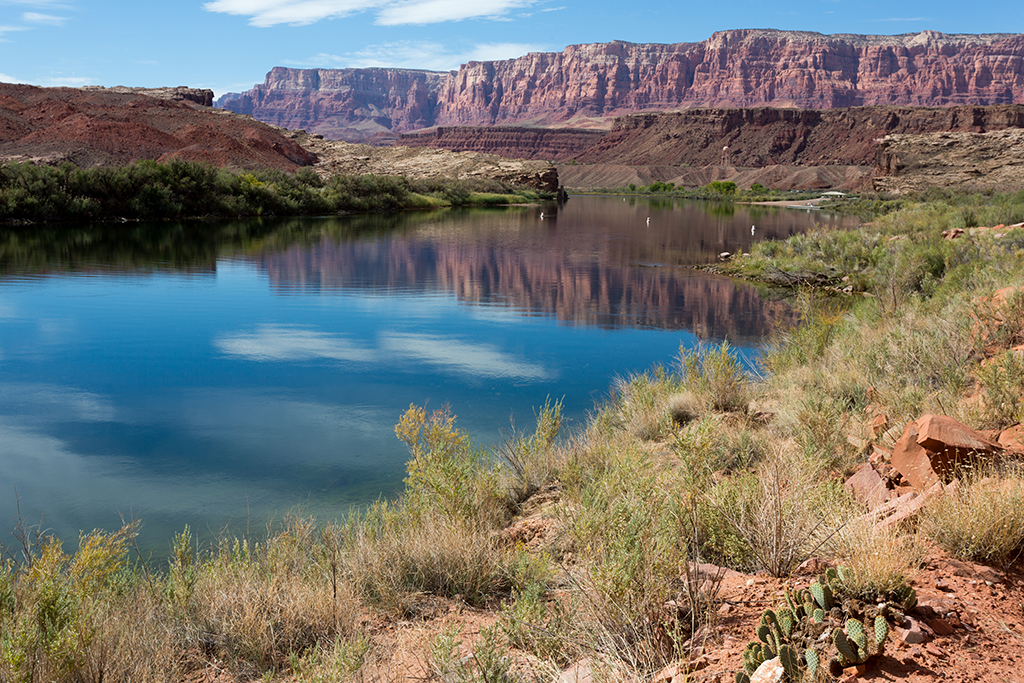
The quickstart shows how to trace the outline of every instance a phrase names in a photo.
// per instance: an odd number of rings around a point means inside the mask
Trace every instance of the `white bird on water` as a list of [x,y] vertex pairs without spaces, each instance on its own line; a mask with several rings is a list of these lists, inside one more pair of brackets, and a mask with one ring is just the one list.
[[542,211],[540,214],[540,219],[543,220],[544,218],[544,214]]
[[752,225],[751,228],[751,235],[752,237],[755,233],[755,225]]
[[647,218],[646,222],[648,226],[650,225],[651,219],[652,218],[648,217]]

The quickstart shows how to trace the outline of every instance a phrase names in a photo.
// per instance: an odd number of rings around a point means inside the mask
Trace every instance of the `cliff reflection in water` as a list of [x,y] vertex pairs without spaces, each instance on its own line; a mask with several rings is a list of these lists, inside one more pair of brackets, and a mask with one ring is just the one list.
[[[255,262],[279,291],[338,293],[355,290],[378,290],[382,292],[448,292],[469,304],[509,306],[529,313],[553,315],[565,323],[608,328],[688,329],[701,338],[754,342],[763,338],[777,319],[790,317],[785,304],[763,301],[756,288],[686,267],[715,260],[720,252],[748,249],[753,240],[783,238],[809,227],[811,221],[836,220],[825,216],[778,210],[769,211],[694,202],[624,202],[619,198],[588,198],[569,202],[554,215],[534,206],[512,212],[477,210],[426,215],[367,217],[344,224],[346,231],[326,230],[310,242],[311,234],[284,249],[275,248],[245,257]],[[759,226],[752,237],[749,226]]]

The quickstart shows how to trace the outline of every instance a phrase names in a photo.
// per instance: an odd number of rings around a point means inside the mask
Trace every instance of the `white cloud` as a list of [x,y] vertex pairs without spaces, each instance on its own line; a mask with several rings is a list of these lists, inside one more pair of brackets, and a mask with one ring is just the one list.
[[362,50],[344,55],[321,53],[305,60],[285,63],[289,65],[310,68],[338,68],[343,67],[358,68],[381,67],[420,69],[439,71],[447,71],[457,69],[459,65],[471,61],[501,60],[515,58],[530,52],[546,50],[545,46],[521,43],[506,43],[478,44],[460,52],[451,51],[441,43],[407,41],[367,46]]
[[108,397],[70,387],[39,383],[6,383],[0,386],[0,412],[25,416],[32,421],[47,422],[74,422],[101,423],[117,421],[116,409]]
[[25,12],[22,16],[23,20],[30,23],[55,26],[62,26],[67,20],[67,18],[58,16],[33,12]]
[[503,16],[513,9],[530,5],[531,0],[409,0],[411,1],[390,4],[381,10],[375,23],[382,25],[423,24],[437,23],[483,17],[488,18],[495,18]]
[[249,23],[254,26],[267,27],[279,24],[306,25],[325,19],[342,17],[384,5],[388,0],[214,0],[204,4],[203,8],[208,11],[251,17]]
[[324,19],[339,18],[367,11],[377,11],[377,23],[382,25],[425,24],[476,18],[500,18],[513,9],[530,5],[536,0],[405,0],[397,2],[393,0],[213,0],[202,5],[205,10],[239,16],[248,16],[250,25],[264,27],[286,24],[298,26],[311,24]]
[[382,343],[385,349],[401,357],[424,362],[475,377],[497,377],[524,380],[543,380],[552,378],[553,374],[540,365],[518,359],[486,344],[472,344],[441,336],[402,334],[395,334],[385,338]]
[[359,347],[347,340],[337,336],[302,328],[272,325],[258,327],[257,333],[227,335],[215,340],[213,344],[225,354],[255,361],[293,361],[310,360],[319,358],[324,359],[359,362],[368,362],[373,360],[374,356],[371,350]]

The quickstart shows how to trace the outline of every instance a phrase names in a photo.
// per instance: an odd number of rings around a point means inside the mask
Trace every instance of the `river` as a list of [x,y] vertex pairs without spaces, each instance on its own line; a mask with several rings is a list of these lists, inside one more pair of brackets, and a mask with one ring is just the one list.
[[728,339],[749,364],[774,325],[794,318],[785,303],[763,300],[755,288],[688,268],[763,239],[783,238],[817,224],[848,225],[856,221],[824,214],[666,199],[573,196],[565,205],[320,218],[76,226],[34,226],[0,229],[0,523],[9,530],[21,518],[73,542],[81,529],[116,528],[124,518],[143,520],[142,547],[158,556],[166,553],[171,535],[188,524],[207,538],[228,526],[233,533],[256,532],[291,509],[327,519],[400,491],[407,454],[392,428],[408,405],[449,406],[479,445],[493,444],[512,427],[527,429],[546,398],[562,399],[570,428],[581,425],[615,378],[673,362],[680,346]]

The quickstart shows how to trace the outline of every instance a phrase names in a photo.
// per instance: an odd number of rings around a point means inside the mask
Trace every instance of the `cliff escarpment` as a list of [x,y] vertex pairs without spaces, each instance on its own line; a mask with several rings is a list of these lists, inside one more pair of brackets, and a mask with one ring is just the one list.
[[886,135],[943,132],[984,132],[1024,127],[1024,105],[964,106],[937,108],[897,107],[860,107],[820,110],[762,108],[740,109],[692,109],[674,113],[630,115],[617,119],[614,128],[594,145],[573,157],[575,161],[590,164],[712,166],[762,167],[783,164],[813,166],[874,164],[879,141]]
[[1024,103],[1024,34],[950,35],[932,31],[894,36],[867,36],[767,30],[721,31],[698,43],[658,44],[612,43],[573,45],[558,53],[532,53],[516,59],[468,63],[448,73],[397,69],[272,69],[264,83],[243,94],[220,100],[221,106],[281,126],[306,129],[335,139],[362,140],[376,134],[406,132],[427,127],[516,125],[608,128],[609,118],[639,111],[664,111],[690,107],[723,108],[761,107],[823,109],[878,105],[937,106]]

